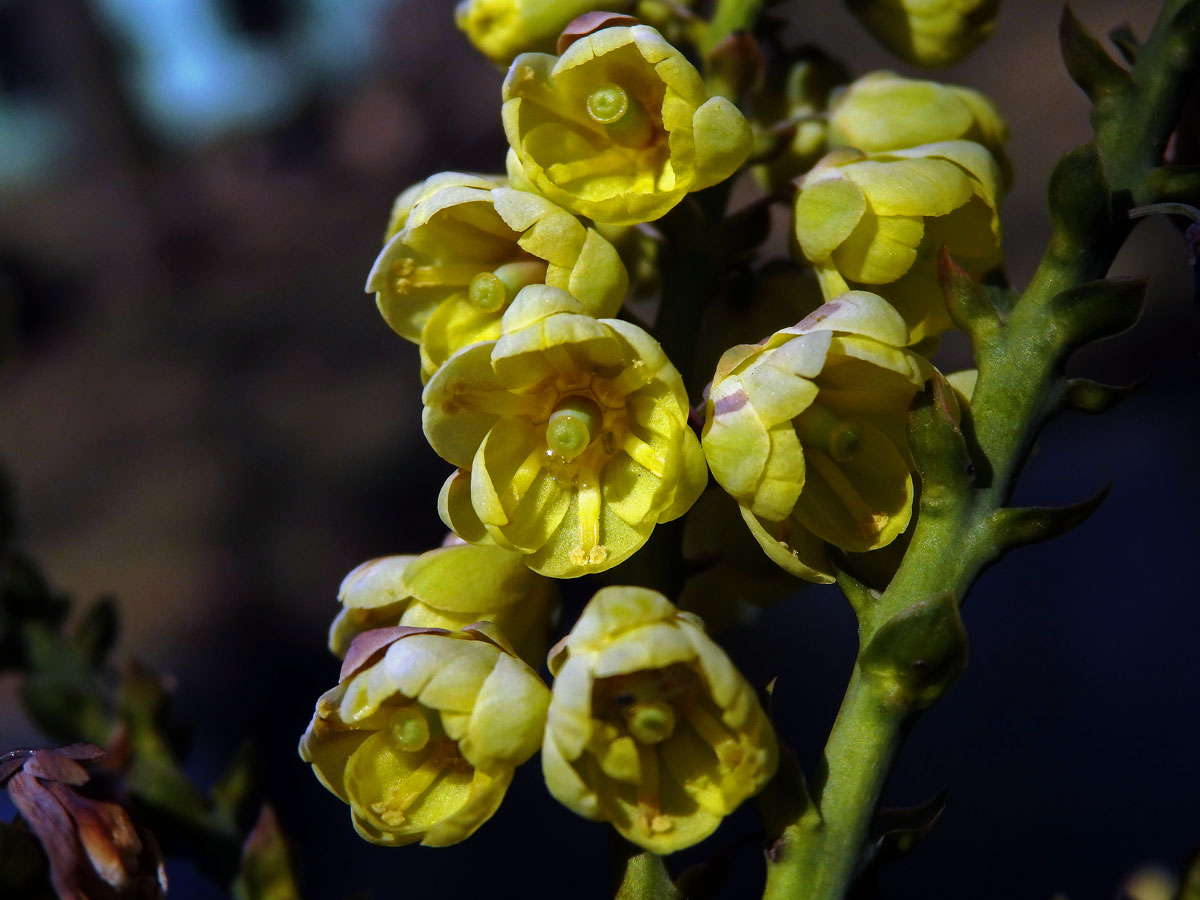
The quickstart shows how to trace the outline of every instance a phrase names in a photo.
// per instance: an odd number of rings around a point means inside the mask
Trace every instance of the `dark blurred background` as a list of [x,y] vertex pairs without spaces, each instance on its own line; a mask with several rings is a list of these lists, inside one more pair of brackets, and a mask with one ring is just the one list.
[[[421,438],[417,351],[391,333],[362,289],[395,193],[437,170],[502,171],[505,147],[499,121],[500,74],[454,30],[449,0],[0,0],[0,298],[15,318],[17,350],[0,375],[0,459],[15,483],[24,541],[57,586],[82,598],[114,592],[125,616],[121,650],[177,675],[177,714],[197,727],[190,771],[211,780],[243,738],[258,743],[268,792],[297,848],[307,898],[386,897],[604,897],[605,829],[564,812],[544,793],[536,761],[520,770],[503,809],[467,843],[446,850],[373,848],[353,836],[346,808],[317,784],[294,750],[317,696],[337,679],[324,639],[341,575],[369,556],[426,549],[442,539],[434,499],[447,470]],[[1157,219],[1138,226],[1116,270],[1153,278],[1145,318],[1133,333],[1080,354],[1077,369],[1113,382],[1147,378],[1137,397],[1101,419],[1068,414],[1045,431],[1018,494],[1018,503],[1073,503],[1111,482],[1113,493],[1090,522],[1063,540],[1014,554],[980,581],[965,612],[973,656],[966,675],[912,732],[884,801],[909,806],[947,788],[948,809],[918,852],[881,872],[884,898],[1111,898],[1128,872],[1150,861],[1176,867],[1200,839],[1199,712],[1196,656],[1200,603],[1193,562],[1197,551],[1200,326],[1179,231]],[[987,91],[1008,117],[1017,181],[1004,209],[1011,276],[1020,285],[1032,271],[1048,231],[1041,196],[1055,156],[1088,137],[1087,106],[1058,61],[1055,2],[1005,0],[995,35],[969,61],[938,76]],[[854,653],[853,618],[835,589],[809,589],[728,635],[727,645],[756,685],[776,676],[779,729],[812,768],[836,710]],[[916,74],[873,45],[838,4],[787,3],[797,40],[821,43],[860,73],[883,67]],[[719,848],[737,847],[727,898],[755,897],[761,869],[754,814],[744,810],[699,849],[671,861],[675,869]],[[1074,11],[1099,34],[1125,21],[1144,36],[1157,3],[1077,0]],[[0,749],[40,743],[16,705],[12,677],[0,678]],[[207,900],[222,893],[176,864],[171,896]]]

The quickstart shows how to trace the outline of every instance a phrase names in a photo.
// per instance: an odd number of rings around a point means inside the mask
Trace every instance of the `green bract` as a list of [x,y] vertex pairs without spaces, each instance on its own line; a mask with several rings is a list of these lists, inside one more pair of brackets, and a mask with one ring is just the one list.
[[709,97],[698,71],[653,28],[639,25],[604,28],[575,40],[560,57],[536,53],[516,57],[504,82],[502,115],[506,136],[526,177],[544,196],[577,214],[607,224],[631,224],[660,218],[690,192],[724,181],[745,161],[751,150],[751,130],[738,108],[724,97]]
[[734,346],[722,358],[710,390],[701,444],[715,479],[738,501],[743,517],[766,552],[782,567],[808,581],[831,582],[835,574],[825,550],[826,542],[849,552],[865,552],[887,546],[907,528],[912,511],[913,481],[904,433],[904,418],[913,397],[933,371],[929,363],[904,347],[908,334],[898,314],[877,295],[852,291],[819,308],[794,327],[783,329],[760,344]]
[[364,632],[350,646],[338,685],[318,699],[315,715],[300,743],[300,754],[327,788],[351,806],[353,825],[362,837],[377,844],[445,846],[467,838],[497,810],[515,769],[538,749],[550,694],[536,674],[513,655],[504,638],[490,623],[479,623],[457,632],[434,628],[393,627]]
[[992,32],[1000,0],[848,0],[848,5],[873,35],[890,50],[913,64],[934,67],[949,65],[962,59]]
[[999,205],[1001,177],[995,158],[981,145],[971,141],[955,140],[870,155],[847,149],[831,152],[802,180],[795,204],[794,231],[804,255],[814,264],[827,300],[850,289],[868,287],[882,295],[900,311],[909,326],[911,344],[952,327],[937,275],[937,255],[944,245],[957,262],[973,276],[981,276],[1001,263]]
[[416,556],[393,556],[367,561],[347,574],[337,594],[343,608],[330,626],[329,647],[339,657],[344,656],[354,638],[364,631],[390,626],[435,627],[456,630],[483,619],[492,622],[503,631],[522,659],[534,666],[540,663],[548,644],[549,631],[559,598],[556,585],[527,568],[520,555],[496,546],[458,545],[438,548]]
[[624,838],[658,854],[674,853],[707,837],[742,801],[760,791],[775,771],[778,756],[775,735],[752,689],[723,652],[704,632],[700,619],[678,610],[658,592],[636,587],[608,587],[595,594],[569,635],[551,652],[550,667],[555,676],[541,759],[547,786],[556,799],[584,817],[611,822]]
[[388,232],[390,238],[372,268],[365,288],[376,293],[378,306],[386,321],[401,336],[420,345],[423,379],[427,379],[458,348],[499,336],[501,318],[518,291],[527,284],[544,282],[571,292],[593,316],[612,315],[621,305],[629,281],[615,248],[592,228],[585,228],[574,216],[538,195],[501,186],[487,177],[443,172],[403,192],[396,202]]
[[489,540],[525,555],[526,565],[547,576],[572,577],[611,568],[630,556],[646,541],[655,525],[682,515],[701,492],[707,477],[698,441],[687,422],[689,405],[680,376],[656,342],[640,328],[618,319],[594,319],[566,292],[544,285],[525,287],[503,318],[501,337],[460,350],[430,379],[423,396],[425,433],[436,453],[460,469],[445,485],[439,505],[444,522],[467,541]]

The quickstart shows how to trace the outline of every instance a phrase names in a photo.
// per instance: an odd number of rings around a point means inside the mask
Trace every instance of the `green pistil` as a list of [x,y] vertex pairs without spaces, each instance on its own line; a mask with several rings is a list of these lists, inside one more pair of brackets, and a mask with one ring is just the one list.
[[814,404],[794,420],[796,432],[803,445],[825,451],[838,463],[846,463],[852,460],[862,447],[862,431],[854,422],[842,420],[830,410],[818,404]]
[[550,416],[547,424],[546,441],[548,448],[557,455],[567,460],[575,459],[588,447],[599,432],[602,422],[602,412],[595,402],[583,396],[571,396],[560,401]]
[[509,300],[508,292],[504,284],[498,276],[491,272],[480,272],[473,277],[469,285],[468,296],[471,303],[485,312],[495,312],[503,308]]
[[420,710],[412,706],[407,706],[397,710],[393,715],[390,727],[393,738],[400,749],[406,752],[415,752],[424,748],[429,741],[430,733],[428,720]]
[[667,740],[673,734],[676,722],[676,715],[670,704],[662,700],[642,700],[636,702],[625,710],[626,721],[630,731],[635,740],[644,744],[655,744]]
[[590,93],[587,99],[587,109],[590,116],[598,123],[604,125],[612,125],[622,120],[630,110],[630,101],[626,91],[616,84],[609,83],[601,86]]

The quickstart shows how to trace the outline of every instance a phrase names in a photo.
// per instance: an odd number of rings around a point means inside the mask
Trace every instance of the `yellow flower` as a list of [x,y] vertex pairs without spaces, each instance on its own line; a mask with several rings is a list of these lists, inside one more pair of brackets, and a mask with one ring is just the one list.
[[926,80],[907,78],[888,71],[878,71],[863,76],[835,95],[830,107],[829,142],[832,147],[851,147],[866,153],[883,152],[950,140],[972,140],[985,146],[1006,170],[1007,164],[1002,146],[1007,138],[1007,126],[995,105],[983,94],[969,88]]
[[330,650],[342,658],[355,637],[365,631],[388,626],[435,627],[456,630],[481,620],[491,621],[504,632],[523,660],[537,666],[545,654],[552,620],[559,598],[555,584],[527,569],[520,555],[496,546],[458,545],[438,548],[419,555],[394,556],[370,560],[353,569],[343,580],[338,597],[343,607],[331,626],[329,637]]
[[831,153],[803,178],[795,205],[795,234],[804,255],[815,265],[826,300],[852,289],[867,286],[881,294],[901,312],[910,329],[911,344],[952,327],[937,275],[937,255],[943,245],[968,272],[978,278],[1001,262],[998,208],[1001,176],[995,159],[980,143],[956,140],[867,155],[848,148]]
[[873,35],[890,50],[914,65],[935,67],[949,65],[961,60],[992,32],[1000,0],[848,0],[849,7]]
[[573,212],[606,224],[632,224],[660,218],[690,192],[724,181],[748,158],[752,142],[749,125],[734,104],[721,97],[708,97],[698,71],[653,28],[641,25],[604,28],[575,40],[560,57],[536,53],[516,57],[504,82],[502,115],[506,136],[527,178],[544,196]]
[[556,288],[538,285],[525,288],[504,316],[501,338],[459,350],[430,380],[423,395],[425,433],[435,452],[462,470],[448,481],[440,502],[443,520],[469,542],[486,539],[526,555],[526,565],[545,575],[568,578],[611,568],[638,550],[656,525],[682,515],[702,491],[707,475],[698,441],[688,424],[689,405],[681,378],[656,342],[640,328],[621,320],[591,318],[576,299]]
[[826,542],[849,552],[866,552],[888,545],[907,528],[912,511],[913,482],[904,433],[906,410],[933,370],[918,354],[903,348],[907,332],[897,312],[875,294],[853,291],[818,309],[792,328],[782,329],[760,344],[733,346],[721,360],[710,391],[701,443],[716,481],[738,501],[744,519],[767,554],[786,570],[809,581],[831,582],[834,574],[825,549]]
[[456,633],[434,628],[393,627],[364,632],[350,646],[338,686],[320,697],[313,719],[300,742],[300,754],[327,788],[350,806],[354,828],[363,838],[374,843],[397,846],[419,841],[428,846],[445,846],[467,838],[497,810],[515,769],[539,748],[550,692],[528,665],[518,660],[491,623],[478,623]]
[[703,840],[743,801],[758,792],[773,775],[778,758],[774,733],[751,688],[719,647],[705,633],[699,618],[676,609],[662,594],[639,587],[607,587],[595,594],[570,634],[551,652],[550,669],[555,676],[542,751],[543,768],[548,789],[560,802],[584,817],[610,822],[626,839],[658,854],[672,853]]
[[508,64],[517,54],[527,51],[552,51],[560,32],[575,18],[588,12],[600,10],[624,10],[632,5],[632,0],[460,0],[455,9],[455,22],[476,48],[495,63]]
[[622,303],[629,280],[615,248],[592,228],[585,228],[574,216],[538,195],[501,186],[486,177],[443,172],[403,192],[394,206],[386,245],[373,266],[365,288],[376,293],[378,306],[388,324],[401,336],[420,345],[423,377],[425,381],[454,351],[469,344],[498,337],[501,317],[518,291],[527,284],[545,283],[570,291],[593,316],[613,315]]

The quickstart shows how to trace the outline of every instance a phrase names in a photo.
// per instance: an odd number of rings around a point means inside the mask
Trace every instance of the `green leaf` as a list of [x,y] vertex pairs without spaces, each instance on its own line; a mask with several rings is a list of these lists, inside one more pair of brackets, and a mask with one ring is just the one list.
[[886,862],[900,857],[912,851],[932,829],[945,809],[947,792],[944,788],[931,799],[914,807],[887,809],[881,809],[876,815],[872,828],[874,844],[873,852],[877,861]]
[[989,297],[967,272],[954,261],[947,248],[943,246],[939,255],[938,275],[950,315],[955,324],[970,336],[977,349],[984,343],[1003,325],[1003,318],[999,310],[993,306]]
[[1196,850],[1191,856],[1185,866],[1176,900],[1200,900],[1200,850]]
[[1115,386],[1103,384],[1086,378],[1073,378],[1065,382],[1064,404],[1069,407],[1090,414],[1099,414],[1109,410],[1139,390],[1141,386],[1141,380],[1126,386]]
[[1074,349],[1104,338],[1114,336],[1131,328],[1138,320],[1142,310],[1146,285],[1145,279],[1123,278],[1111,278],[1084,283],[1057,294],[1050,302],[1053,318],[1053,325],[1061,347],[1066,350]]
[[244,842],[240,869],[231,886],[234,900],[300,900],[300,893],[297,886],[290,853],[274,812],[270,805],[264,805],[256,823]]
[[1068,5],[1064,7],[1060,21],[1059,38],[1064,61],[1071,77],[1096,105],[1118,96],[1125,96],[1133,89],[1129,72],[1112,59],[1102,46],[1086,29],[1076,17]]
[[216,813],[224,818],[231,826],[235,826],[255,784],[255,757],[252,743],[246,742],[239,747],[232,761],[213,787],[211,793],[211,799]]
[[74,630],[68,642],[72,650],[90,669],[99,670],[115,643],[119,628],[119,621],[115,600],[106,597],[97,601],[90,607]]
[[899,612],[877,629],[860,655],[858,665],[865,674],[881,683],[887,695],[912,709],[923,709],[935,702],[962,672],[967,660],[967,640],[955,596],[944,594],[917,603]]
[[1127,64],[1134,65],[1137,60],[1141,46],[1130,25],[1126,22],[1112,29],[1107,36],[1116,47]]
[[1107,486],[1094,496],[1078,504],[1060,507],[1001,508],[992,513],[989,519],[990,532],[1001,554],[1017,547],[1040,542],[1065,534],[1084,522],[1102,503],[1109,490]]
[[921,498],[920,515],[942,515],[950,501],[963,495],[975,481],[976,467],[968,448],[962,428],[962,413],[953,389],[941,374],[935,372],[923,392],[916,395],[907,418],[907,436],[910,451],[921,478]]
[[48,675],[30,675],[20,683],[20,698],[25,712],[40,730],[54,739],[69,742],[89,742],[103,746],[108,744],[112,736],[115,719],[99,684],[84,682]]
[[1110,189],[1095,142],[1090,142],[1065,152],[1053,169],[1048,187],[1048,207],[1054,230],[1046,254],[1068,264],[1078,255],[1089,253],[1109,257],[1105,247],[1092,247],[1096,242],[1106,238],[1113,232],[1110,202]]

